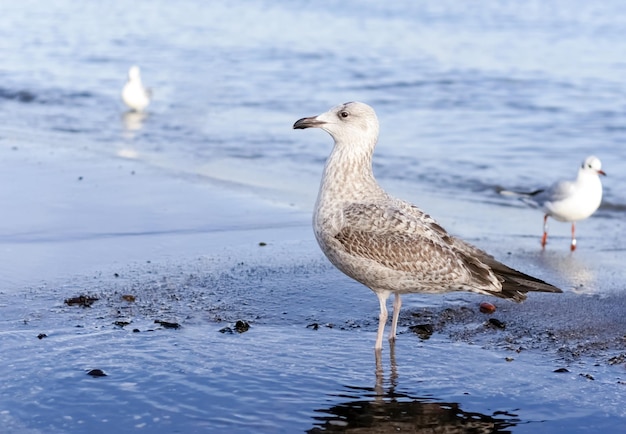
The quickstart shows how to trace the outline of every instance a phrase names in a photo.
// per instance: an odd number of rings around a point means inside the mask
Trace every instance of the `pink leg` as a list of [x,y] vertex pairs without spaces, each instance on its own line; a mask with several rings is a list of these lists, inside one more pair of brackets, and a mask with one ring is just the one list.
[[387,309],[386,304],[388,298],[391,293],[387,291],[376,292],[379,302],[380,306],[379,323],[377,337],[375,346],[375,350],[382,350],[382,343],[385,325],[388,318],[388,313]]
[[542,248],[544,248],[547,242],[548,232],[547,234],[548,226],[548,217],[547,213],[544,217],[543,232],[543,234],[541,242]]
[[396,340],[396,332],[399,314],[402,303],[400,295],[401,294],[395,293],[395,296],[393,305],[393,309],[392,324],[391,329],[388,340],[392,342]]
[[575,251],[577,242],[576,243],[575,232],[575,222],[572,222],[571,233],[571,244],[570,248],[572,252]]

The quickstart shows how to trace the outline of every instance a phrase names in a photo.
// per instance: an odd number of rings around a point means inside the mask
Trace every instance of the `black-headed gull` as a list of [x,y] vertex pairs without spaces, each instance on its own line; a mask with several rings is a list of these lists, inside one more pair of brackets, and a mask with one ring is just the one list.
[[588,156],[582,163],[578,171],[577,179],[571,181],[561,180],[548,187],[525,193],[502,190],[501,194],[521,197],[524,202],[541,209],[544,213],[543,235],[541,241],[542,248],[546,246],[548,234],[548,218],[551,217],[560,222],[571,222],[571,241],[570,248],[573,252],[578,244],[575,235],[575,222],[588,218],[600,207],[603,191],[600,175],[607,176],[602,169],[601,161],[596,156]]

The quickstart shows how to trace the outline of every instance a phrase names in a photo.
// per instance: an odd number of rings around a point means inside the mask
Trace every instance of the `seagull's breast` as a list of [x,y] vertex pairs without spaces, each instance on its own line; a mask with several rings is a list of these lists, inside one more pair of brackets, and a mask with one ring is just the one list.
[[149,105],[150,99],[149,95],[147,91],[143,86],[141,82],[134,81],[130,81],[126,83],[122,91],[122,98],[125,103],[130,107],[137,110],[142,110]]
[[584,219],[589,217],[599,208],[602,198],[602,187],[601,182],[598,176],[594,175],[580,179],[575,183],[571,183],[567,190],[561,191],[559,195],[555,195],[551,200],[547,200],[543,205],[544,211],[558,221],[567,222],[572,222]]

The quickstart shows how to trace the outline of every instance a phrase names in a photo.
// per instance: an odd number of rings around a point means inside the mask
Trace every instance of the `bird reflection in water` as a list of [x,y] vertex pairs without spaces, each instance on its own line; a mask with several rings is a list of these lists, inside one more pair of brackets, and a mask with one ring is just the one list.
[[390,348],[390,373],[388,383],[385,382],[381,352],[376,350],[376,379],[374,388],[346,386],[346,391],[333,395],[347,400],[329,408],[315,410],[322,415],[315,417],[314,427],[306,432],[311,434],[327,432],[356,433],[362,434],[369,433],[375,434],[405,432],[430,434],[437,433],[511,433],[510,428],[521,422],[513,413],[495,411],[492,415],[463,411],[458,403],[440,402],[428,397],[414,397],[396,390],[398,383],[398,374],[393,342]]
[[122,118],[124,129],[126,135],[133,135],[133,133],[138,131],[142,129],[144,123],[148,116],[147,112],[127,111],[123,114]]
[[590,294],[598,292],[600,285],[596,271],[598,267],[596,262],[590,264],[588,258],[576,256],[569,254],[560,254],[554,251],[550,252],[545,251],[541,251],[537,257],[537,262],[540,266],[557,271],[559,276],[561,276],[568,282],[570,287],[574,293],[583,294]]

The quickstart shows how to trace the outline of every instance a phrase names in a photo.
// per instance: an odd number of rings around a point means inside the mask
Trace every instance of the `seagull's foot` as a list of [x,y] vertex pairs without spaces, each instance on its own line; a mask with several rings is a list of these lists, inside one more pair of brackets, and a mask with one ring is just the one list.
[[572,239],[571,246],[570,244],[570,249],[573,253],[576,249],[577,245],[576,239]]
[[546,248],[545,247],[547,243],[547,233],[544,232],[544,233],[541,240],[541,244],[542,248]]

